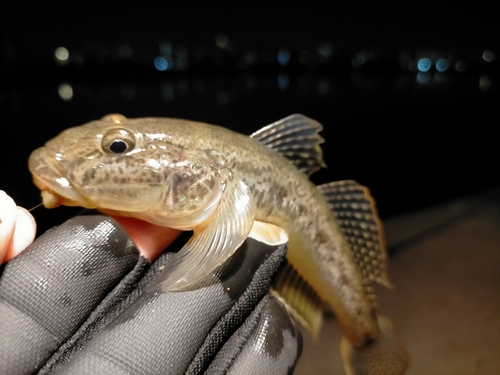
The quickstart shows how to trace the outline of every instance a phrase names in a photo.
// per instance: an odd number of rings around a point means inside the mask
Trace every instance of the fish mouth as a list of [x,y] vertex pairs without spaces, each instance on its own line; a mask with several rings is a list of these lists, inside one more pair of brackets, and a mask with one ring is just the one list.
[[86,198],[64,175],[57,167],[58,161],[51,163],[52,159],[47,153],[45,147],[41,147],[32,152],[28,161],[28,166],[33,178],[33,182],[41,190],[42,202],[46,208],[54,208],[62,205],[69,206],[79,206],[87,208],[96,208],[96,203]]

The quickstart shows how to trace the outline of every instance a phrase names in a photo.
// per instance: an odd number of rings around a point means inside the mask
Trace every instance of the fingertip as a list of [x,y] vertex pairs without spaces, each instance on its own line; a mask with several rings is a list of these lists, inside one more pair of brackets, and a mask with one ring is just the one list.
[[0,257],[1,263],[6,261],[6,254],[8,251],[12,241],[13,236],[17,218],[17,214],[16,205],[13,199],[4,192],[5,191],[0,190]]
[[7,255],[11,255],[11,258],[17,255],[27,247],[34,241],[36,233],[36,222],[34,218],[29,211],[22,207],[17,206],[17,219],[13,237],[12,242],[11,251]]

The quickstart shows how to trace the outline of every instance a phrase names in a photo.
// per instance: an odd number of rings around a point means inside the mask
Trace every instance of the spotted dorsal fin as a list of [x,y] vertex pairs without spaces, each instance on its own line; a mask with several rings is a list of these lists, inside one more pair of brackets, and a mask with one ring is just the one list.
[[358,266],[363,275],[365,283],[376,282],[387,287],[391,287],[387,273],[387,253],[384,233],[382,223],[378,216],[375,202],[367,188],[351,180],[327,183],[318,187],[328,202],[344,234],[349,242]]
[[326,167],[322,157],[322,151],[320,146],[325,140],[318,134],[323,128],[318,122],[300,114],[294,114],[277,121],[261,129],[250,136],[261,143],[274,150],[293,163],[296,167],[307,175],[309,175],[323,167]]

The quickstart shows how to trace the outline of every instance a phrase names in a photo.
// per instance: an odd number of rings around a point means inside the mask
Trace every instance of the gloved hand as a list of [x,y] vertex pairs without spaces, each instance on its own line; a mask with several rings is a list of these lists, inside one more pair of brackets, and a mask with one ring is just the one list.
[[286,374],[292,372],[301,350],[301,334],[282,305],[268,293],[272,277],[285,257],[286,246],[271,247],[248,238],[233,256],[208,277],[184,291],[164,293],[162,287],[165,276],[161,271],[172,257],[172,252],[181,248],[189,234],[182,235],[152,264],[141,255],[128,235],[114,219],[99,214],[76,217],[45,233],[17,257],[2,266],[0,276],[0,374],[132,374],[227,373]]

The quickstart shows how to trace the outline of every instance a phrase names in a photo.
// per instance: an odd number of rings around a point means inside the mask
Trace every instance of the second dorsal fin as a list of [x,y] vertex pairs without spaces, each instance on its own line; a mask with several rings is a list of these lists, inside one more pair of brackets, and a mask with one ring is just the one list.
[[374,199],[372,198],[368,189],[352,180],[331,182],[317,187],[326,198],[332,210],[343,233],[346,237],[352,250],[354,257],[366,283],[371,282],[376,282],[387,287],[391,287],[387,272],[387,255],[385,239],[382,223],[378,216]]
[[277,121],[257,131],[249,136],[261,143],[274,150],[293,163],[296,167],[307,175],[309,175],[323,167],[326,167],[322,157],[322,151],[320,145],[325,140],[318,134],[323,128],[318,122],[300,114],[294,114]]

